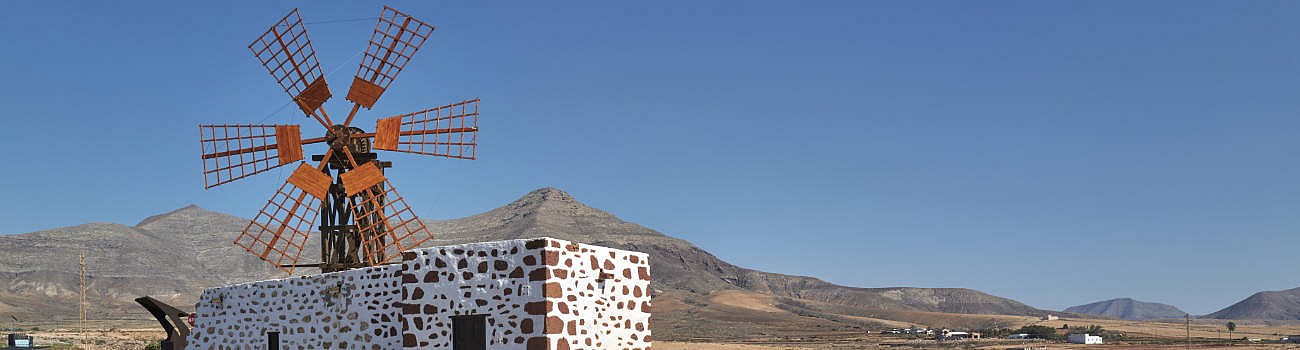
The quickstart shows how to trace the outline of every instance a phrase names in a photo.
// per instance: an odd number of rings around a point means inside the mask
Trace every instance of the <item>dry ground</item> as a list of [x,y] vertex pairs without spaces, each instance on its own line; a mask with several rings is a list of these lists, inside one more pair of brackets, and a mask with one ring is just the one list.
[[145,328],[141,329],[110,329],[93,330],[82,333],[71,330],[62,329],[53,331],[46,331],[26,332],[34,337],[37,345],[49,345],[56,349],[107,350],[137,350],[142,349],[150,342],[165,338],[165,333],[160,329]]
[[[697,342],[655,341],[654,350],[835,350],[858,349],[923,348],[970,349],[1006,349],[1017,348],[1040,349],[1142,349],[1175,350],[1188,348],[1182,344],[1119,344],[1087,345],[1048,343],[1037,341],[1014,341],[1002,339],[987,339],[971,342],[937,344],[932,341],[880,336],[847,335],[836,337],[821,336],[816,338],[751,340],[746,342]],[[59,346],[54,349],[117,350],[141,350],[148,341],[162,338],[162,331],[153,329],[123,329],[119,330],[94,330],[82,335],[68,330],[32,332],[40,344],[76,345],[75,347]],[[1224,344],[1195,344],[1190,347],[1197,350],[1220,349],[1248,350],[1279,349],[1300,350],[1300,344],[1237,344],[1229,347]]]
[[[1174,344],[1164,345],[1158,345],[1142,344],[1136,345],[1118,344],[1087,345],[1073,344],[1050,344],[1041,348],[1054,350],[1059,349],[1092,349],[1097,350],[1120,349],[1168,350],[1175,350],[1188,349],[1187,345],[1178,345]],[[1261,350],[1300,349],[1300,348],[1294,344],[1289,345],[1277,344],[1255,344],[1253,345],[1241,344],[1231,346],[1219,345],[1192,345],[1189,349],[1198,350]],[[993,347],[977,348],[978,349],[1005,349],[1008,347],[1002,346]]]
[[[1177,350],[1189,348],[1185,345],[1179,344],[1114,344],[1090,345],[1049,343],[1011,344],[1002,343],[995,345],[977,342],[947,345],[942,347],[932,343],[873,343],[869,342],[855,343],[778,344],[766,344],[760,345],[750,344],[681,342],[658,342],[654,343],[654,350],[837,350],[860,349],[933,348],[962,349],[1053,349],[1091,349],[1095,350],[1124,349]],[[1200,350],[1278,350],[1282,349],[1299,350],[1300,346],[1293,344],[1239,344],[1231,346],[1221,345],[1192,345],[1189,349]]]
[[[720,291],[703,298],[692,299],[684,295],[659,295],[655,302],[658,320],[654,324],[655,334],[664,340],[689,340],[698,342],[656,342],[656,349],[854,349],[930,347],[1003,349],[1020,347],[1062,349],[1086,348],[1103,349],[1173,349],[1188,348],[1183,342],[1188,331],[1182,320],[1137,321],[1069,318],[1047,321],[1035,317],[995,315],[957,314],[900,310],[873,310],[826,304],[805,300],[796,300],[796,304],[767,295],[741,291]],[[1067,324],[1074,327],[1100,326],[1109,331],[1123,333],[1124,339],[1107,339],[1108,344],[1092,346],[1036,342],[1020,342],[1004,339],[986,339],[978,342],[938,344],[932,341],[880,335],[863,335],[863,331],[916,326],[959,329],[990,328],[1014,329],[1028,325],[1041,325],[1059,328]],[[1257,344],[1238,342],[1229,346],[1226,320],[1191,320],[1192,349],[1300,349],[1299,347],[1273,343]],[[1231,334],[1233,338],[1255,338],[1275,342],[1281,335],[1300,334],[1300,322],[1275,321],[1269,322],[1236,320],[1237,330]]]
[[[1181,320],[1155,321],[1135,321],[1104,319],[1062,319],[1050,321],[1039,321],[1032,323],[1058,328],[1066,324],[1077,326],[1099,325],[1108,330],[1115,330],[1145,334],[1158,337],[1183,338],[1187,336],[1187,325]],[[1279,336],[1293,334],[1300,334],[1300,324],[1285,322],[1274,322],[1270,325],[1254,321],[1236,320],[1236,331],[1231,333],[1233,338],[1240,338],[1244,337],[1276,340]],[[1193,319],[1191,325],[1191,338],[1224,339],[1230,336],[1225,325],[1230,320],[1209,320]]]
[[745,344],[709,343],[681,342],[670,342],[656,341],[653,345],[653,350],[798,350],[815,349],[806,347],[776,346],[753,345]]
[[[957,314],[900,310],[865,309],[800,300],[780,299],[767,295],[738,291],[721,291],[702,297],[671,293],[656,296],[653,323],[656,349],[679,350],[775,350],[913,348],[936,348],[1006,349],[1019,347],[1061,349],[1184,349],[1183,340],[1187,331],[1183,320],[1139,321],[1069,318],[1047,321],[1025,316]],[[1067,324],[1073,327],[1102,326],[1106,331],[1124,333],[1124,339],[1106,339],[1107,344],[1089,346],[1000,339],[986,339],[974,342],[937,344],[933,341],[899,336],[881,336],[879,330],[917,326],[965,330],[976,328],[1003,328],[1014,329],[1027,325],[1041,325],[1057,328]],[[81,349],[131,350],[140,349],[149,341],[164,337],[156,322],[145,319],[92,321],[92,327],[99,329],[82,335],[66,330],[71,322],[63,321],[41,327],[58,326],[62,331],[32,332],[41,344],[78,344]],[[1191,320],[1192,347],[1198,349],[1300,349],[1295,345],[1238,343],[1228,348],[1226,320]],[[1238,320],[1234,338],[1256,338],[1275,342],[1280,335],[1300,334],[1300,322],[1273,321],[1269,322]],[[34,325],[18,325],[29,328]]]

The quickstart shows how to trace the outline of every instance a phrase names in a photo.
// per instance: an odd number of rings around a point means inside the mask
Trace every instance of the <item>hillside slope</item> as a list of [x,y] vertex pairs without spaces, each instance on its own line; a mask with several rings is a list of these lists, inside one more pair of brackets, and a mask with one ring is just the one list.
[[725,289],[739,289],[785,297],[884,309],[900,309],[958,313],[1025,315],[1038,315],[1044,312],[1012,300],[998,297],[968,289],[952,288],[855,288],[839,286],[811,277],[783,275],[737,267],[683,240],[671,237],[639,225],[623,221],[611,214],[585,205],[563,191],[551,188],[536,190],[505,206],[462,219],[426,222],[440,237],[433,245],[479,241],[544,236],[649,253],[651,259],[653,275],[652,287],[663,291],[674,290],[702,294]]
[[1288,290],[1259,292],[1239,302],[1203,317],[1218,319],[1251,319],[1274,320],[1300,320],[1300,287]]
[[1142,320],[1184,317],[1186,313],[1173,306],[1159,303],[1143,302],[1128,298],[1119,298],[1070,307],[1063,310],[1066,312],[1092,314],[1128,320]]

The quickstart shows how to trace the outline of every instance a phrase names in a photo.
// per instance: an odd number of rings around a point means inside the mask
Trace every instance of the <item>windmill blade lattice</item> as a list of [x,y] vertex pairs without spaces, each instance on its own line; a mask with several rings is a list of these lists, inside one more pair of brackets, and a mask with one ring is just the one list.
[[433,234],[410,208],[389,182],[385,179],[384,183],[371,188],[357,196],[358,204],[352,208],[363,243],[362,247],[372,265],[385,264],[400,256],[401,252],[416,247],[433,238]]
[[389,7],[385,6],[373,33],[346,99],[366,108],[370,109],[433,31],[434,27]]
[[[370,148],[475,160],[477,142],[478,98],[380,120],[374,133],[350,126],[360,107],[371,108],[433,31],[434,27],[385,5],[346,98],[354,103],[343,124],[334,125],[322,104],[332,97],[298,11],[293,9],[248,46],[257,59],[305,114],[317,120],[325,128],[323,137],[303,139],[298,125],[200,125],[206,189],[295,162],[299,165],[233,243],[291,274],[297,266],[318,266],[324,273],[389,263],[403,252],[434,238],[382,173],[392,163],[380,161]],[[320,263],[299,265],[298,260],[312,229],[319,229],[322,250]],[[330,146],[315,167],[303,163],[303,144],[326,143]]]
[[356,203],[351,207],[358,231],[363,243],[362,248],[371,265],[375,265],[387,263],[399,255],[401,251],[413,248],[433,238],[432,234],[408,206],[392,185],[383,175],[381,171],[371,161],[341,176],[347,195]]
[[324,79],[322,71],[298,11],[294,9],[280,20],[248,46],[261,63],[306,114],[310,115],[332,96]]
[[302,163],[236,239],[234,243],[264,260],[291,274],[305,244],[312,226],[319,214],[320,204],[327,192],[332,179],[319,170]]
[[475,159],[479,98],[439,107],[431,108],[412,113],[381,119],[377,122],[374,145],[375,149],[466,159]]
[[282,166],[303,159],[299,125],[200,125],[204,181],[205,188],[210,188]]

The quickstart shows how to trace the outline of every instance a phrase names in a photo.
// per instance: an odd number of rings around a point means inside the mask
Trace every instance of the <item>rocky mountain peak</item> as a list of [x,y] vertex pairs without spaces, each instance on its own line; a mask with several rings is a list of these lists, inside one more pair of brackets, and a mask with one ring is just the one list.
[[621,222],[613,215],[586,205],[565,191],[552,187],[546,187],[532,191],[507,205],[497,209],[498,214],[505,214],[498,211],[503,210],[507,212],[510,217],[532,217],[543,216],[552,219],[575,218],[581,217],[591,219],[596,218],[604,220],[615,220]]
[[546,187],[535,190],[525,195],[522,199],[526,199],[532,197],[537,197],[544,201],[553,201],[570,202],[568,201],[577,202],[569,193],[554,187]]
[[197,211],[208,212],[194,204],[189,204],[187,206],[164,213],[147,217],[135,225],[137,227],[145,226],[147,224],[178,215],[195,214]]
[[151,216],[142,220],[133,227],[161,233],[185,234],[195,232],[194,230],[205,225],[216,225],[223,226],[223,231],[240,230],[247,223],[246,219],[204,209],[194,204],[190,205],[164,213]]

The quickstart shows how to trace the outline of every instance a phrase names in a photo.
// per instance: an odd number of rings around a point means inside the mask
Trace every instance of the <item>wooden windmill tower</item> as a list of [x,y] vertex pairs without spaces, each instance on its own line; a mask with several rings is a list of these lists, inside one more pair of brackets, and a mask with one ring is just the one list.
[[[378,161],[373,149],[475,160],[478,98],[378,120],[372,133],[351,125],[360,107],[371,108],[435,28],[385,5],[346,97],[353,105],[342,124],[335,124],[322,106],[331,95],[297,9],[292,10],[248,47],[304,114],[325,127],[321,137],[301,138],[300,125],[200,125],[205,187],[210,188],[285,165],[300,164],[233,243],[291,274],[295,267],[318,266],[324,273],[387,263],[404,251],[432,238],[432,234],[404,202],[383,174],[390,163]],[[316,218],[320,218],[321,260],[320,264],[297,264]],[[303,144],[326,143],[330,148],[322,155],[313,156],[316,167],[303,162]]]

